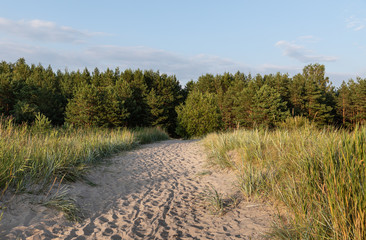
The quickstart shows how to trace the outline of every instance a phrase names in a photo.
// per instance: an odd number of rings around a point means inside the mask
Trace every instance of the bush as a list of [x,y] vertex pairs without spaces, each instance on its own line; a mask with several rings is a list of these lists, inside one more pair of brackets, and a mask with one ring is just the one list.
[[178,123],[177,134],[186,137],[198,136],[202,136],[208,133],[216,131],[221,129],[222,123],[221,115],[220,110],[218,106],[216,96],[210,93],[203,93],[196,91],[192,91],[189,95],[184,106],[182,103],[176,110],[178,115]]
[[311,128],[315,127],[315,125],[311,123],[309,119],[305,117],[301,116],[297,116],[293,117],[289,117],[287,118],[283,121],[279,123],[277,123],[277,126],[281,129],[289,129],[287,130],[293,129],[291,130],[302,128]]
[[44,115],[40,113],[37,113],[35,117],[35,121],[34,121],[32,129],[36,132],[45,132],[51,129],[52,125],[51,126],[51,121]]

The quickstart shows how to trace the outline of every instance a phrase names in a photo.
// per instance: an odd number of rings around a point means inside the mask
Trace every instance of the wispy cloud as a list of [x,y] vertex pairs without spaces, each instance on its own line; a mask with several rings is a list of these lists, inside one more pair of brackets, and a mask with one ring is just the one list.
[[18,37],[25,38],[32,40],[51,42],[57,42],[78,43],[83,42],[89,37],[102,34],[103,33],[96,33],[74,29],[70,27],[57,25],[56,23],[47,21],[37,20],[20,20],[16,21],[4,18],[0,18],[0,32],[7,33]]
[[3,60],[14,62],[23,56],[29,64],[33,63],[36,64],[40,63],[45,66],[50,64],[55,70],[68,68],[70,70],[84,69],[86,67],[92,70],[96,67],[104,71],[107,67],[112,68],[119,67],[121,70],[129,68],[134,69],[149,69],[158,70],[169,75],[176,75],[183,85],[191,79],[196,80],[200,76],[207,73],[216,74],[227,72],[235,73],[236,71],[240,71],[246,74],[253,73],[267,74],[279,72],[293,75],[300,72],[304,65],[290,66],[285,66],[270,64],[264,64],[256,66],[252,66],[244,63],[221,57],[203,54],[189,56],[163,50],[140,46],[127,47],[111,45],[103,45],[91,47],[85,47],[75,51],[54,49],[42,46],[34,46],[30,44],[22,44],[6,42],[0,42],[0,55]]
[[346,24],[347,28],[351,29],[355,31],[359,31],[365,28],[366,26],[366,20],[365,18],[361,19],[354,16],[350,16],[350,17],[346,19]]
[[135,69],[151,69],[160,71],[171,75],[175,74],[178,78],[184,82],[193,79],[197,79],[198,76],[208,73],[216,74],[226,72],[235,72],[239,70],[243,72],[257,72],[246,64],[215,56],[200,54],[201,55],[188,56],[163,50],[140,46],[127,47],[111,45],[103,45],[81,48],[77,51],[65,50],[58,50],[44,47],[5,42],[0,42],[0,55],[3,59],[0,60],[13,61],[23,57],[30,63],[39,63],[47,65],[49,64],[56,69],[63,69],[67,68],[71,70],[82,69],[86,67],[90,69],[97,67],[101,69],[119,67],[122,69],[130,68]]
[[86,49],[85,52],[89,59],[97,60],[94,65],[106,64],[110,66],[119,66],[123,68],[135,68],[159,70],[168,74],[175,74],[179,78],[184,81],[197,78],[199,76],[206,73],[214,73],[212,74],[227,72],[243,71],[247,72],[251,70],[249,66],[245,64],[220,57],[202,54],[192,56],[188,56],[163,50],[140,46],[130,47],[112,46],[109,45],[105,46],[97,46]]
[[319,62],[332,62],[338,60],[338,57],[332,56],[319,55],[314,53],[314,51],[308,49],[301,45],[282,40],[276,43],[275,46],[279,47],[284,50],[283,51],[283,55],[293,58],[300,61],[304,63]]
[[36,46],[28,44],[22,44],[11,42],[0,42],[0,52],[1,60],[9,61],[14,62],[20,58],[25,58],[27,62],[36,64],[40,63],[46,65],[46,66],[50,64],[54,67],[59,69],[63,69],[75,66],[75,68],[83,68],[88,65],[90,61],[83,56],[82,57],[82,52],[74,51],[70,51],[58,50],[44,47],[40,46]]
[[192,79],[195,80],[200,76],[207,73],[216,74],[221,74],[225,72],[229,72],[233,73],[240,71],[246,74],[255,74],[259,73],[264,74],[274,73],[278,72],[294,74],[299,72],[302,68],[282,66],[270,64],[265,64],[258,66],[252,66],[226,58],[204,54],[200,54],[189,56],[168,51],[141,46],[134,46],[128,47],[112,45],[103,45],[81,48],[77,51],[73,51],[57,50],[45,47],[5,42],[0,42],[0,55],[4,60],[14,62],[19,58],[24,57],[28,63],[42,64],[45,65],[51,64],[54,69],[65,69],[74,70],[88,68],[91,70],[97,67],[101,70],[108,68],[113,68],[118,67],[121,69],[149,69],[158,70],[169,75],[175,75],[183,84]]

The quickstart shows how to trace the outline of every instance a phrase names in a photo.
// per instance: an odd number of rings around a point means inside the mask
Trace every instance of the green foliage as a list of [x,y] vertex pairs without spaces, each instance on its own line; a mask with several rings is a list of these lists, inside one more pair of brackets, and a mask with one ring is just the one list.
[[343,82],[338,92],[337,106],[337,110],[341,119],[343,127],[344,126],[350,126],[354,122],[353,115],[355,103],[352,100],[351,92],[352,92],[350,88],[352,83],[354,84],[353,80],[352,82],[347,83]]
[[[96,67],[92,73],[86,68],[82,71],[71,72],[58,70],[56,75],[50,66],[46,69],[41,65],[27,65],[24,59],[19,59],[15,64],[3,62],[0,65],[0,114],[6,116],[14,116],[17,123],[25,122],[29,123],[33,122],[37,113],[41,113],[49,119],[53,125],[61,125],[65,123],[81,126],[126,127],[136,127],[159,126],[166,129],[171,133],[175,133],[176,117],[175,107],[182,102],[182,90],[177,79],[173,76],[162,75],[158,72],[137,70],[133,71],[128,69],[121,73],[118,68],[114,71],[109,69],[101,73]],[[149,95],[151,100],[149,105]]]
[[290,114],[294,117],[301,116],[306,118],[319,127],[329,124],[350,128],[354,128],[357,124],[366,122],[366,80],[359,78],[346,82],[338,89],[334,88],[325,73],[325,65],[317,64],[312,64],[305,66],[302,72],[290,78],[287,74],[280,73],[264,75],[258,74],[254,77],[238,72],[234,74],[226,73],[218,75],[206,74],[199,77],[197,81],[189,81],[183,89],[174,75],[170,76],[158,72],[127,69],[121,72],[118,68],[114,70],[107,68],[104,72],[96,68],[91,73],[87,68],[70,72],[66,70],[54,72],[49,65],[46,69],[41,65],[27,65],[25,59],[21,58],[14,63],[0,62],[0,115],[14,117],[17,123],[32,123],[37,113],[41,113],[49,119],[53,125],[61,126],[64,122],[82,126],[127,127],[141,127],[158,126],[168,131],[172,137],[177,133],[189,135],[183,125],[177,125],[177,106],[186,101],[196,91],[204,94],[212,94],[219,111],[215,114],[213,122],[217,120],[215,116],[220,115],[221,119],[219,124],[212,129],[219,130],[229,130],[239,127],[252,128],[257,126],[266,127],[274,127]]
[[356,121],[361,123],[365,123],[366,119],[366,79],[364,79],[358,78],[357,81],[358,85],[356,89],[356,101],[354,101],[356,104],[356,110],[357,112],[355,118],[356,116]]
[[143,127],[150,126],[150,115],[149,108],[146,97],[149,91],[148,82],[153,82],[159,73],[149,72],[142,73],[142,71],[138,70],[134,72],[130,69],[126,69],[121,75],[119,81],[125,82],[128,87],[128,98],[124,101],[126,101],[126,108],[129,115],[127,122],[127,126],[132,127]]
[[183,97],[181,87],[179,83],[175,77],[169,77],[166,75],[161,75],[155,83],[149,94],[147,96],[147,102],[149,106],[150,110],[151,118],[151,125],[160,127],[167,130],[171,134],[175,134],[177,113],[176,113],[175,109],[181,102]]
[[66,122],[70,124],[77,126],[92,126],[111,127],[120,126],[127,116],[125,108],[120,109],[119,103],[114,92],[111,87],[102,88],[98,88],[93,85],[85,85],[77,89],[74,97],[68,104],[66,108]]
[[313,65],[311,64],[303,68],[303,75],[305,79],[305,105],[306,111],[304,114],[311,120],[315,121],[319,125],[323,125],[331,123],[333,117],[331,113],[334,107],[328,104],[331,99],[332,95],[330,92],[332,89],[329,83],[329,79],[323,75],[325,75],[325,69],[324,65],[315,64]]
[[33,122],[38,111],[38,107],[34,104],[30,104],[25,101],[19,101],[15,104],[13,112],[14,116],[19,123],[25,122],[28,123]]
[[52,127],[51,122],[46,116],[40,113],[37,113],[35,117],[35,120],[33,124],[32,129],[36,131],[37,132],[45,132],[49,131]]
[[332,86],[328,77],[325,77],[325,69],[324,65],[316,64],[311,64],[304,67],[302,74],[297,74],[291,78],[286,74],[271,74],[262,76],[258,74],[253,78],[251,75],[246,76],[239,72],[233,75],[227,73],[215,76],[208,74],[201,76],[198,81],[189,83],[190,95],[194,90],[203,93],[210,93],[215,95],[222,119],[221,130],[233,129],[239,127],[251,128],[259,126],[262,127],[274,127],[291,115],[294,117],[299,116],[306,118],[319,127],[329,124],[340,125],[347,127],[354,127],[355,124],[363,122],[366,117],[364,100],[366,85],[363,79],[358,78],[357,83],[350,79],[347,85],[343,84],[341,89],[337,90]]
[[178,106],[176,110],[178,115],[178,127],[177,131],[178,135],[189,136],[202,136],[210,132],[216,131],[221,128],[221,116],[216,97],[214,94],[206,92],[207,93],[202,93],[198,91],[193,91],[188,97],[184,105],[182,104]]
[[183,94],[183,100],[185,101],[188,96],[189,93],[194,90],[195,86],[195,82],[192,80],[188,82],[187,82],[182,92]]
[[9,115],[11,110],[12,110],[15,103],[15,98],[13,90],[12,81],[12,77],[10,65],[5,62],[1,62],[0,65],[0,112],[5,115],[7,116]]
[[260,126],[266,126],[273,127],[278,122],[282,121],[289,116],[287,109],[286,102],[282,102],[281,95],[273,88],[265,84],[257,91],[254,97],[253,112],[253,120],[255,125]]
[[238,126],[245,127],[252,127],[254,124],[252,116],[253,113],[254,97],[256,90],[254,90],[254,83],[250,82],[247,87],[244,87],[240,92],[236,93],[235,92],[235,88],[232,95],[234,98],[233,112],[235,121],[238,125]]

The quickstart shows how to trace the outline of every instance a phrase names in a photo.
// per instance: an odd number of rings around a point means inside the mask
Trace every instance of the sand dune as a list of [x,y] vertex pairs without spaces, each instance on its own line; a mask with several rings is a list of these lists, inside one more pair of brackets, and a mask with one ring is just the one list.
[[222,172],[214,172],[209,175],[204,166],[206,156],[198,141],[193,141],[170,140],[143,146],[136,150],[118,155],[112,158],[105,164],[99,165],[89,173],[88,178],[97,185],[92,186],[82,182],[68,184],[69,194],[83,211],[84,219],[81,223],[73,223],[66,220],[61,213],[37,204],[33,204],[35,196],[23,194],[14,197],[11,204],[5,210],[3,219],[0,223],[0,239],[67,239],[260,239],[261,234],[269,229],[273,215],[270,206],[259,203],[249,203],[242,200],[236,208],[230,209],[223,215],[213,215],[202,196],[210,184],[226,196],[233,195],[237,190],[233,185],[234,177]]

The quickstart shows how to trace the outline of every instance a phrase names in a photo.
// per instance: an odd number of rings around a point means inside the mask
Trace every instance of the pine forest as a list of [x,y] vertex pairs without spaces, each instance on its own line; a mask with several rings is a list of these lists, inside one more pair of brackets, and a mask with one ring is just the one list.
[[200,76],[197,81],[190,81],[183,88],[176,77],[149,70],[130,70],[108,69],[102,72],[96,68],[92,71],[87,69],[70,72],[52,69],[50,66],[46,68],[41,65],[28,65],[23,58],[14,63],[0,62],[0,110],[2,118],[13,117],[16,123],[32,124],[38,113],[49,119],[54,126],[68,125],[79,126],[92,126],[112,128],[117,127],[125,127],[130,128],[156,126],[166,130],[172,137],[185,137],[202,136],[210,132],[239,128],[273,128],[288,118],[299,116],[307,119],[320,127],[330,125],[340,128],[352,129],[366,120],[366,79],[357,78],[345,81],[336,89],[325,74],[325,65],[313,64],[305,66],[302,72],[291,77],[287,74],[277,73],[266,75],[252,75],[239,72],[216,75],[208,74]]

